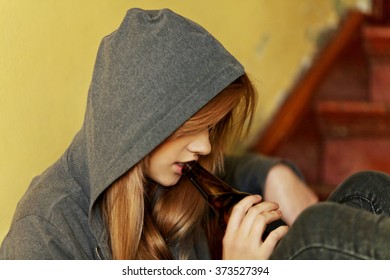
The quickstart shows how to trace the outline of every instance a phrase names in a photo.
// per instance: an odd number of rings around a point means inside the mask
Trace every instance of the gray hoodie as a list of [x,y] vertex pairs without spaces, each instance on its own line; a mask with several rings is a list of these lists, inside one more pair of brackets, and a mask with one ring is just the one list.
[[[17,206],[10,230],[3,242],[0,252],[0,259],[110,259],[111,255],[107,240],[107,232],[96,200],[110,184],[143,158],[224,88],[244,73],[243,67],[218,41],[199,25],[168,10],[152,11],[133,9],[128,11],[123,21],[118,29],[103,39],[99,48],[88,96],[85,118],[82,127],[60,159],[32,181],[27,191]],[[194,254],[193,258],[208,258],[207,248],[201,250]]]

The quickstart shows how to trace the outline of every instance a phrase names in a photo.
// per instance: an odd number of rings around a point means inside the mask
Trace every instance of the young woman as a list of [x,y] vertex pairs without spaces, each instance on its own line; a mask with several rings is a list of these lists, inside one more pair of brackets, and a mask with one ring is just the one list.
[[[148,11],[134,9],[129,11],[118,29],[103,39],[98,52],[91,85],[89,91],[85,119],[82,127],[63,156],[42,174],[34,179],[18,206],[9,232],[2,245],[0,253],[1,258],[16,259],[189,259],[211,258],[208,240],[213,236],[205,202],[195,188],[181,178],[181,170],[184,162],[197,160],[214,172],[223,172],[223,155],[228,144],[250,124],[256,100],[255,92],[241,64],[214,38],[200,26],[168,10]],[[287,231],[287,227],[280,227],[262,243],[250,244],[251,254],[246,253],[247,245],[242,243],[250,232],[252,237],[261,236],[267,223],[280,218],[282,214],[275,202],[261,202],[261,196],[251,196],[242,201],[232,213],[224,243],[223,258],[267,258],[279,240]],[[222,240],[213,240],[212,244],[221,244]]]
[[[99,49],[89,93],[84,123],[63,156],[33,181],[18,205],[10,230],[0,249],[1,259],[208,259],[218,255],[225,259],[390,259],[388,236],[390,229],[390,176],[384,173],[372,172],[359,173],[345,181],[332,195],[329,202],[319,203],[308,208],[298,216],[302,209],[316,200],[286,163],[253,155],[227,158],[224,165],[224,154],[230,142],[250,125],[255,104],[256,94],[241,64],[231,55],[202,27],[168,10],[148,11],[133,9],[128,12],[119,29],[103,39]],[[298,201],[303,207],[293,203],[288,207],[293,214],[287,217],[292,228],[282,226],[272,231],[263,242],[260,238],[267,224],[282,217],[278,203],[262,201],[259,195],[248,196],[233,208],[224,237],[216,237],[206,203],[194,187],[181,177],[183,162],[197,160],[212,171],[222,174],[225,166],[225,180],[247,192],[259,192],[261,188],[266,197],[288,197],[290,201]],[[268,184],[286,185],[281,191],[272,192]]]

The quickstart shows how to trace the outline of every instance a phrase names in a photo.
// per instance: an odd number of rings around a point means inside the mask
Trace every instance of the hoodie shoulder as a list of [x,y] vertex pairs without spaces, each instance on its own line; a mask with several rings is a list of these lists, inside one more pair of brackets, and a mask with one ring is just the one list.
[[96,239],[89,228],[88,215],[88,211],[89,201],[81,189],[66,171],[64,166],[60,160],[32,181],[27,191],[18,204],[10,229],[3,242],[0,252],[0,257],[7,259],[77,259],[94,258],[94,249],[97,245]]

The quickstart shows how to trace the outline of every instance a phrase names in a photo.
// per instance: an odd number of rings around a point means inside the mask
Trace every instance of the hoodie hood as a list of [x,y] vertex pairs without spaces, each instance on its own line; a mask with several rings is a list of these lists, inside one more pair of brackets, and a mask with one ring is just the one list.
[[109,185],[147,155],[224,88],[245,72],[242,65],[211,35],[199,25],[167,9],[155,11],[146,11],[139,9],[133,9],[128,11],[123,21],[118,29],[103,39],[99,48],[88,96],[85,118],[82,128],[72,143],[68,156],[73,175],[90,197],[90,212],[98,198]]

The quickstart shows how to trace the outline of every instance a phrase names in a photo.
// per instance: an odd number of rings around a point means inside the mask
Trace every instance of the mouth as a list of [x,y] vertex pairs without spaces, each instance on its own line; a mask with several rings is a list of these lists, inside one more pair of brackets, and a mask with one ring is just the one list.
[[180,175],[182,175],[182,170],[185,163],[183,162],[176,162],[175,164],[176,172]]
[[193,161],[195,160],[188,160],[190,161],[180,162],[176,162],[175,165],[176,171],[179,175],[183,175],[183,168],[185,164],[189,162]]

